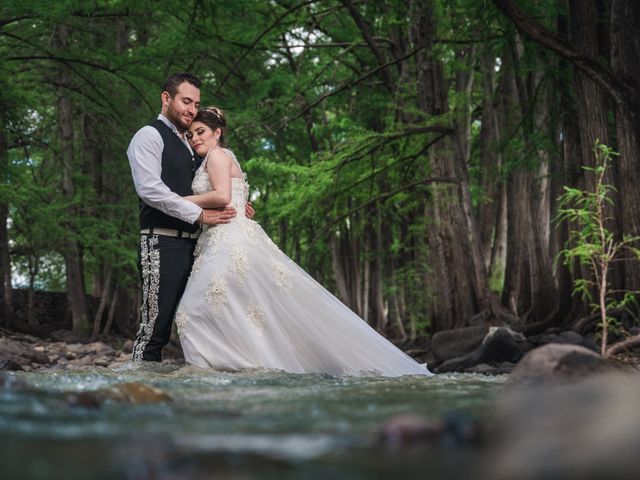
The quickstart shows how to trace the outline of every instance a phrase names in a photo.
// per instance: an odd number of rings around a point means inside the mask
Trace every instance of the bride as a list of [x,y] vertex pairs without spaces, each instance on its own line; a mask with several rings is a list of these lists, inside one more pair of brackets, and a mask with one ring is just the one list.
[[205,159],[195,175],[192,186],[194,195],[185,198],[204,208],[231,206],[239,213],[230,223],[204,227],[196,247],[193,269],[176,314],[175,319],[186,361],[197,366],[226,370],[254,368],[278,369],[294,373],[328,373],[334,375],[366,375],[397,376],[410,374],[431,375],[425,365],[419,364],[384,338],[318,283],[279,249],[256,222],[244,216],[244,206],[247,201],[248,185],[235,155],[225,147],[223,133],[227,125],[223,112],[215,107],[198,112],[187,135],[194,150]]

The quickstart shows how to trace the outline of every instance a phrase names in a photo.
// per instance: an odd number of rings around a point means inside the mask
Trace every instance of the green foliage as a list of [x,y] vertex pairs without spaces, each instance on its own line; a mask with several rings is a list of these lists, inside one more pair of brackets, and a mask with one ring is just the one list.
[[[434,3],[434,48],[417,50],[411,24],[427,5],[418,1],[380,0],[353,3],[372,34],[367,37],[341,1],[304,2],[136,0],[132,1],[28,0],[1,5],[0,46],[0,122],[8,134],[8,160],[0,186],[0,204],[8,206],[12,265],[21,280],[33,275],[36,288],[63,289],[65,244],[71,239],[80,243],[87,290],[101,283],[110,269],[119,288],[134,291],[136,283],[137,204],[125,152],[132,134],[158,114],[160,88],[166,76],[177,71],[192,71],[202,78],[202,105],[216,104],[227,112],[229,129],[224,135],[247,172],[258,220],[283,250],[329,287],[335,287],[334,242],[342,240],[338,258],[353,276],[345,280],[364,289],[365,269],[382,260],[384,302],[390,305],[401,296],[406,308],[402,321],[421,335],[431,329],[431,310],[438,293],[429,282],[428,207],[434,197],[450,205],[458,193],[450,184],[428,183],[433,163],[430,152],[440,147],[446,137],[427,128],[470,125],[468,137],[456,139],[468,149],[469,191],[476,211],[497,200],[490,187],[503,184],[516,171],[538,172],[544,155],[556,155],[555,127],[535,114],[550,81],[562,74],[541,47],[523,39],[519,65],[511,65],[514,28],[489,1],[463,0]],[[487,147],[496,154],[495,165],[480,164],[483,128],[491,121],[483,113],[485,71],[477,67],[484,57],[501,69],[492,72],[496,95],[507,88],[503,77],[510,67],[531,87],[538,76],[544,79],[517,112],[504,111],[503,130]],[[428,115],[418,103],[417,72],[434,67],[432,60],[440,62],[446,78],[447,104],[440,115]],[[59,103],[63,97],[72,104],[72,192],[65,191]],[[557,1],[521,2],[547,26],[553,26],[560,8]],[[582,262],[597,253],[586,226],[570,242],[581,247],[566,254]],[[580,192],[567,190],[567,215],[578,219],[587,205]],[[491,290],[500,293],[504,280],[504,265],[492,269]],[[382,224],[380,245],[373,245],[371,225]],[[54,41],[62,28],[68,31],[68,45],[60,46]],[[591,284],[576,284],[576,291],[589,295]],[[458,85],[461,78],[470,78],[468,89]],[[390,66],[381,70],[380,55]],[[454,152],[441,150],[443,158]]]
[[[637,247],[640,237],[627,236],[621,240],[616,239],[608,226],[612,220],[607,214],[607,209],[615,207],[612,197],[614,188],[604,182],[605,175],[617,153],[597,141],[594,150],[596,161],[596,167],[582,167],[595,175],[596,181],[593,191],[564,186],[564,192],[560,198],[557,221],[570,223],[570,235],[564,249],[558,253],[565,264],[572,269],[576,261],[591,275],[587,277],[577,277],[574,281],[574,294],[579,295],[592,306],[594,312],[599,310],[600,318],[598,325],[601,332],[601,355],[606,355],[609,333],[619,333],[620,322],[608,312],[614,309],[622,309],[637,301],[636,296],[637,292],[625,292],[622,298],[611,291],[609,276],[615,261],[640,261]],[[629,253],[631,257],[623,258],[622,256]]]

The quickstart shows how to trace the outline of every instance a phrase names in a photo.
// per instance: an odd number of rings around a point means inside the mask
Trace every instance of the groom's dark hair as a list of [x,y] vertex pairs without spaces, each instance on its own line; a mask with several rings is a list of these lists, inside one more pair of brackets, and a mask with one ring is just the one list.
[[196,76],[188,72],[182,72],[174,74],[167,78],[163,86],[162,91],[167,91],[171,97],[174,97],[180,84],[186,82],[198,88],[200,87],[201,83],[200,79]]

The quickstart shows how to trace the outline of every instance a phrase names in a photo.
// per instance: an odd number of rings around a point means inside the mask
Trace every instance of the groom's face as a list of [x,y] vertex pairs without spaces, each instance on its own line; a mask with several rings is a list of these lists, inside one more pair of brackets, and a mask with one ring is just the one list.
[[176,93],[172,98],[167,91],[162,93],[164,110],[167,111],[165,115],[178,129],[183,131],[188,129],[196,114],[200,103],[200,92],[198,88],[187,82],[183,82],[178,87]]

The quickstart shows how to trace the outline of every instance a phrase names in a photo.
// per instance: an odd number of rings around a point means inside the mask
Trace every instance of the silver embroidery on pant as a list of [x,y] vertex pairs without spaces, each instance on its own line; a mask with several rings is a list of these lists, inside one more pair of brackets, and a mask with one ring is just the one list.
[[136,361],[143,360],[143,353],[152,335],[156,320],[159,312],[158,301],[160,274],[160,252],[158,248],[158,235],[151,236],[141,236],[141,256],[142,282],[142,294],[141,317],[140,326],[136,337],[136,341],[133,352],[133,359]]

